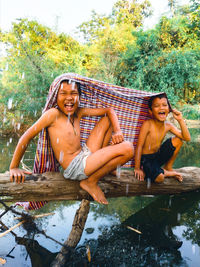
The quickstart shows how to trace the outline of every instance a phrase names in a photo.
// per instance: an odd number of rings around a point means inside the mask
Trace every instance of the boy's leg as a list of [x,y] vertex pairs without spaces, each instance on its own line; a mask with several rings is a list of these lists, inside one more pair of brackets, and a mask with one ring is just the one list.
[[[165,161],[166,163],[165,164],[163,168],[164,172],[163,174],[161,173],[156,177],[155,182],[159,183],[163,182],[165,177],[173,177],[179,181],[182,182],[183,179],[181,174],[174,171],[172,167],[175,160],[182,145],[182,141],[181,139],[177,137],[172,137],[174,138],[169,139],[161,146],[160,151],[158,162],[160,162],[160,166],[162,166],[164,163]],[[167,162],[166,162],[166,157],[167,158],[169,158]],[[175,148],[175,150],[173,151],[171,150]],[[173,148],[171,146],[172,144]]]
[[108,118],[109,117],[102,117],[97,123],[91,132],[86,143],[86,144],[92,153],[108,145],[110,138],[111,138],[112,130],[111,124]]
[[183,141],[181,139],[177,137],[173,137],[171,140],[172,144],[175,148],[175,150],[172,156],[166,164],[164,165],[164,169],[168,171],[172,171],[173,169],[173,165],[177,156],[179,152],[181,147],[182,147]]
[[182,176],[181,174],[176,172],[177,171],[171,170],[169,171],[164,169],[164,173],[165,174],[161,173],[156,177],[155,182],[158,183],[162,183],[164,181],[165,177],[172,177],[176,179],[180,182],[184,181],[183,180]]
[[164,177],[165,178],[163,173],[161,173],[156,177],[155,182],[158,183],[162,183],[164,181]]
[[100,178],[104,176],[108,173],[114,170],[118,165],[122,165],[124,164],[133,157],[133,147],[131,143],[129,142],[122,142],[122,143],[110,146],[108,146],[96,151],[87,158],[85,170],[86,175],[89,176],[87,179],[83,180],[80,182],[80,186],[90,194],[96,201],[100,203],[106,204],[108,203],[104,195],[104,194],[100,188],[97,184]]

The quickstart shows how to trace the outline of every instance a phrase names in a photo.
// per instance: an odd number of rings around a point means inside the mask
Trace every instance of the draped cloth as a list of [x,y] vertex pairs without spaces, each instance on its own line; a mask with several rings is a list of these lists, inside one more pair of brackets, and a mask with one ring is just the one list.
[[[66,73],[57,77],[53,82],[50,87],[45,107],[44,108],[43,113],[53,107],[57,108],[57,96],[60,85],[62,81],[67,80],[70,82],[68,83],[74,82],[79,83],[81,90],[81,94],[79,107],[96,108],[102,108],[109,107],[113,108],[116,113],[117,114],[121,130],[124,136],[124,140],[132,142],[135,149],[139,134],[140,128],[143,122],[150,117],[148,110],[148,101],[151,96],[162,94],[157,92],[157,94],[145,91],[141,91],[123,87],[85,77],[72,73]],[[40,133],[36,153],[34,165],[34,173],[43,173],[49,171],[59,172],[59,164],[56,159],[53,152],[50,141],[47,129],[43,129]],[[89,135],[95,124],[100,119],[97,117],[83,117],[80,122],[81,130],[81,144],[85,143]],[[134,157],[122,167],[129,168],[134,167]],[[36,202],[29,202],[34,207]],[[41,207],[41,203],[40,201],[38,206]]]

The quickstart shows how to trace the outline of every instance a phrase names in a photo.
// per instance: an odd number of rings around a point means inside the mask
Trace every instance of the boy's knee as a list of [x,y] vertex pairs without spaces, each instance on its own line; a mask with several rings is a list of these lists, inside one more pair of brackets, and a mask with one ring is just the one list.
[[108,128],[108,126],[109,128],[111,124],[110,119],[106,116],[105,116],[100,119],[100,123],[101,123]]
[[162,183],[164,180],[164,175],[165,174],[161,173],[156,177],[155,182],[158,183]]
[[126,141],[121,144],[123,144],[124,152],[127,157],[127,158],[131,159],[134,155],[134,148],[132,143],[127,141]]
[[172,143],[174,147],[178,147],[182,146],[183,142],[182,139],[181,139],[177,137],[173,137],[172,139]]

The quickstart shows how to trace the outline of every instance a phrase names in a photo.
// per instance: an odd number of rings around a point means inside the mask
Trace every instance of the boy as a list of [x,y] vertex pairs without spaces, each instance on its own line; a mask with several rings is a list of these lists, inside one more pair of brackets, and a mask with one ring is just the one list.
[[[176,157],[182,145],[182,140],[186,141],[190,141],[190,134],[184,121],[181,112],[175,109],[172,110],[174,118],[178,121],[181,130],[178,130],[175,126],[165,120],[170,111],[170,108],[168,100],[165,94],[155,96],[151,97],[149,101],[149,112],[152,117],[152,119],[145,121],[142,126],[140,131],[137,145],[136,149],[135,160],[135,168],[134,173],[136,178],[140,180],[149,179],[154,182],[160,183],[163,182],[165,177],[175,177],[178,181],[182,182],[182,176],[178,173],[173,170],[172,167]],[[165,141],[161,146],[161,144],[168,131],[175,135],[175,137],[170,138]],[[164,164],[164,168],[160,167]]]
[[[78,108],[79,103],[80,89],[78,84],[65,79],[65,74],[58,84],[58,89],[56,97],[57,105],[44,112],[37,122],[26,131],[20,139],[14,153],[10,166],[10,176],[11,180],[19,183],[24,181],[26,172],[18,168],[21,159],[29,143],[43,128],[47,128],[54,154],[57,160],[64,170],[63,176],[67,179],[76,179],[80,180],[80,186],[92,196],[98,203],[108,204],[103,192],[97,184],[100,178],[112,171],[119,165],[123,165],[133,157],[133,147],[131,143],[124,141],[115,112],[110,108]],[[80,119],[85,116],[103,116],[91,132],[85,146],[81,149],[80,140]],[[111,136],[112,131],[114,132],[112,136],[112,145],[107,146]]]

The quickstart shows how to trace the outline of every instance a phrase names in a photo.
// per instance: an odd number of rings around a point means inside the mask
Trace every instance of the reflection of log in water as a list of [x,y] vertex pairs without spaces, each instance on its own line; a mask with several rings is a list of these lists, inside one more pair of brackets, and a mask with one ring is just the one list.
[[[77,200],[88,199],[89,197],[87,193],[79,187],[79,182],[77,181],[67,180],[63,178],[62,174],[58,173],[45,173],[41,175],[32,175],[27,177],[24,184],[11,183],[9,177],[9,173],[0,174],[0,196],[5,196],[9,197],[9,200],[16,201],[16,200],[20,201],[48,200]],[[146,181],[139,181],[134,178],[133,174],[133,170],[129,171],[124,171],[119,178],[109,175],[103,178],[99,183],[100,186],[105,193],[107,197],[133,196],[138,195],[144,195],[175,194],[195,190],[200,188],[200,168],[194,167],[185,167],[178,170],[183,176],[183,183],[180,183],[176,180],[172,178],[166,179],[163,184],[156,184],[154,183],[148,188]]]

